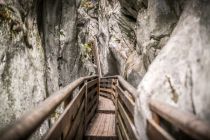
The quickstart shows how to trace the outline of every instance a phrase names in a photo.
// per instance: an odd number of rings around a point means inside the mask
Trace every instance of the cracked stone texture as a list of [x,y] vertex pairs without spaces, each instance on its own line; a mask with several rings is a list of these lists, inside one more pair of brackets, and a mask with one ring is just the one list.
[[210,55],[210,51],[209,46],[210,42],[209,38],[210,34],[210,1],[200,1],[194,0],[192,1],[187,1],[185,5],[183,6],[183,10],[180,14],[179,20],[173,32],[170,36],[169,40],[149,67],[148,71],[142,80],[138,87],[139,94],[136,100],[135,117],[135,121],[138,132],[139,138],[146,139],[146,135],[142,128],[146,128],[146,117],[150,118],[151,116],[150,112],[148,108],[148,102],[150,98],[154,98],[162,101],[174,106],[179,107],[179,109],[191,112],[201,119],[210,123],[210,95],[209,91],[210,79],[210,61],[209,57]]
[[[104,76],[109,75],[121,75],[129,81],[136,87],[145,72],[145,68],[140,66],[143,65],[143,58],[136,51],[136,41],[135,30],[134,28],[136,24],[136,20],[132,17],[123,14],[123,9],[119,1],[115,0],[111,1],[101,0],[99,3],[99,14],[98,18],[99,26],[98,40],[100,53],[102,73]],[[135,76],[135,81],[131,80]],[[140,61],[134,61],[135,59]]]
[[98,21],[99,23],[99,31],[98,36],[102,69],[103,75],[113,75],[118,74],[122,76],[135,87],[137,87],[147,71],[150,65],[162,48],[167,42],[177,22],[181,12],[183,8],[182,5],[182,1],[155,0],[113,0],[109,1],[101,0],[99,3],[99,17]]
[[[32,6],[35,4],[33,0],[27,1],[27,5],[25,5],[26,1],[16,2],[18,1],[1,1],[0,6],[0,77],[0,129],[13,122],[22,116],[24,112],[29,111],[46,98],[45,76],[45,71],[44,50],[42,46],[41,39],[39,35],[38,30],[36,18],[37,18],[36,9]],[[44,123],[41,128],[37,132],[33,138],[36,139],[45,132],[48,127],[48,123]]]
[[[19,1],[11,0],[1,0],[0,3],[0,76],[1,74],[0,83],[1,88],[0,91],[0,129],[13,122],[22,116],[24,112],[30,111],[47,97],[64,86],[65,86],[77,78],[88,74],[88,69],[83,64],[81,60],[81,54],[80,49],[77,45],[77,33],[76,29],[77,11],[80,1],[81,0],[63,0],[61,1],[57,0],[53,1],[47,0],[46,1],[40,0]],[[31,139],[40,139],[40,136],[44,134],[50,125],[46,121],[43,126],[42,126]],[[61,108],[52,115],[56,118],[62,110]]]

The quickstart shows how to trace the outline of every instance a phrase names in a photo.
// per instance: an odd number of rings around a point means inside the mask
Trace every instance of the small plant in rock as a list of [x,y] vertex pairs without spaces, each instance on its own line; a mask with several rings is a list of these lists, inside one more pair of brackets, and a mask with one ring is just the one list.
[[88,10],[94,8],[94,3],[90,0],[82,0],[81,4],[81,8],[82,7]]
[[91,60],[92,52],[92,44],[90,43],[84,43],[86,44],[82,44],[81,47],[81,51],[82,59],[83,61],[87,60]]

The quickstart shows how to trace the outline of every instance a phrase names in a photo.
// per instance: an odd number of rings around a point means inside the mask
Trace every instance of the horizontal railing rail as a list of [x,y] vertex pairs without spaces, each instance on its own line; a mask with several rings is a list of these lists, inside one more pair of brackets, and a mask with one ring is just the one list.
[[[72,117],[72,118],[75,122],[71,125],[76,126],[78,126],[78,122],[80,122],[80,120],[79,120],[84,108],[87,108],[87,104],[89,103],[89,100],[87,100],[88,95],[87,91],[90,89],[97,89],[95,93],[91,93],[94,94],[98,98],[97,92],[98,93],[99,92],[98,88],[99,88],[97,76],[91,76],[89,77],[83,77],[76,80],[67,86],[55,93],[44,101],[39,105],[31,112],[30,112],[25,115],[13,125],[12,126],[5,129],[2,133],[0,137],[1,140],[19,140],[26,139],[30,136],[31,136],[33,132],[40,127],[40,126],[55,110],[62,102],[65,102],[66,106],[64,112],[56,122],[50,129],[44,138],[45,139],[50,139],[55,138],[56,140],[59,136],[62,140],[66,137],[70,138],[77,132],[70,132],[69,130],[71,126],[66,123],[67,120]],[[88,111],[87,110],[85,115],[83,116],[88,116],[88,118],[86,118],[85,122],[89,121],[93,115],[94,110],[90,110],[90,115]],[[70,99],[73,94],[73,92],[76,88],[80,88],[80,90],[78,94],[72,99]],[[97,104],[99,102],[95,99]]]
[[119,139],[133,140],[137,139],[136,135],[135,134],[136,131],[134,123],[134,111],[135,97],[137,93],[137,91],[127,82],[120,76],[108,76],[110,77],[105,77],[101,78],[100,83],[100,94],[109,98],[114,102],[116,110],[116,128],[117,134]]
[[[96,112],[99,101],[99,94],[111,99],[115,105],[116,123],[116,129],[117,135],[120,140],[123,139],[133,140],[137,139],[135,123],[134,125],[135,100],[137,93],[136,89],[120,76],[112,76],[100,78],[96,76],[89,77],[83,77],[76,80],[64,88],[52,95],[31,112],[27,114],[13,125],[5,130],[0,136],[0,140],[14,140],[27,139],[35,130],[39,128],[42,123],[51,115],[62,102],[64,102],[65,109],[58,119],[48,131],[43,138],[44,140],[57,139],[61,140],[70,139],[82,139],[87,126]],[[152,113],[152,118],[147,118],[147,127],[146,131],[149,139],[154,140],[160,139],[163,140],[186,139],[210,140],[210,128],[209,124],[199,119],[194,115],[190,113],[182,111],[174,107],[160,101],[153,99],[149,100],[149,107]]]
[[[177,139],[177,135],[178,135],[180,139],[187,139],[206,140],[210,140],[210,125],[206,122],[200,120],[199,118],[192,114],[188,112],[184,111],[182,111],[178,108],[172,106],[163,102],[153,99],[151,99],[149,103],[150,109],[151,109],[153,118],[149,120],[148,121],[148,134],[151,140],[156,140],[158,136],[159,137],[162,137],[163,140],[165,139],[166,140]],[[166,120],[171,126],[177,127],[175,128],[179,130],[178,131],[174,137],[170,132],[169,132],[163,128],[163,127]]]

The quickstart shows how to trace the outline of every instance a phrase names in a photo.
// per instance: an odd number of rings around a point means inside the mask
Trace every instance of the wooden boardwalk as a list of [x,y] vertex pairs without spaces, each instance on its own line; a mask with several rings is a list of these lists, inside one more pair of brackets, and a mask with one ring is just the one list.
[[112,101],[111,100],[101,96],[99,98],[99,104],[97,112],[93,119],[91,121],[88,127],[86,132],[85,137],[88,140],[97,140],[101,139],[106,140],[113,140],[117,139],[116,133],[115,130],[115,107]]
[[102,96],[99,96],[99,100],[98,111],[97,109],[98,113],[115,113],[115,107],[113,102],[109,99]]

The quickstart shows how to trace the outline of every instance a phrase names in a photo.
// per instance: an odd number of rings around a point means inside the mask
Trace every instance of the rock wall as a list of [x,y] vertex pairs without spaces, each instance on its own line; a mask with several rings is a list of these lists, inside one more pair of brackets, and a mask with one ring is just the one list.
[[[0,76],[1,74],[0,83],[0,128],[2,128],[6,125],[14,121],[21,116],[25,111],[29,111],[46,97],[45,67],[44,48],[43,50],[41,39],[39,35],[37,23],[36,2],[31,0],[26,2],[27,1],[16,2],[18,1],[1,1],[0,6],[0,56],[1,60],[0,65]],[[45,123],[40,130],[46,129],[49,126]],[[39,131],[35,137],[42,135],[45,131]]]
[[[136,99],[135,120],[139,138],[147,139],[145,132],[143,131],[146,126],[146,117],[150,117],[150,113],[147,102],[151,98],[156,98],[193,113],[202,119],[210,123],[210,114],[209,110],[210,104],[209,89],[208,87],[210,79],[209,71],[210,65],[209,56],[210,14],[210,2],[206,0],[194,0],[190,1],[178,0],[175,1],[169,0],[64,0],[60,1],[40,0],[19,1],[11,0],[0,0],[0,88],[0,128],[14,121],[21,116],[23,112],[28,111],[55,91],[66,85],[80,76],[96,74],[96,66],[92,62],[93,45],[99,49],[100,61],[103,76],[114,75],[118,74],[122,76],[135,87],[138,88],[139,94]],[[49,124],[45,123],[33,138],[37,140],[48,128]],[[57,113],[62,112],[59,109]]]
[[121,75],[135,87],[139,84],[142,78],[148,69],[149,66],[154,59],[158,54],[161,49],[166,43],[178,20],[181,10],[182,10],[179,1],[170,2],[165,0],[152,0],[146,1],[138,0],[112,0],[108,1],[104,0],[99,0],[99,20],[98,18],[99,25],[99,31],[98,36],[100,52],[102,71],[103,75],[113,75],[117,74]]
[[150,117],[150,112],[148,108],[148,100],[151,98],[156,98],[170,104],[178,107],[183,110],[190,111],[205,121],[210,122],[210,114],[209,110],[210,104],[209,90],[208,86],[210,81],[209,72],[210,65],[209,60],[210,55],[209,50],[209,22],[210,18],[209,11],[210,2],[203,0],[184,1],[180,0],[173,1],[167,0],[118,0],[99,0],[99,17],[98,21],[99,29],[98,37],[99,43],[102,71],[103,75],[109,75],[120,74],[134,86],[138,88],[139,94],[136,101],[135,121],[138,133],[140,139],[147,139],[145,132],[143,131],[146,126],[146,117]]
[[138,134],[142,139],[146,139],[146,135],[142,128],[146,128],[146,123],[145,118],[152,117],[148,108],[148,102],[150,98],[154,98],[160,100],[177,107],[182,110],[188,111],[194,114],[199,118],[210,124],[210,96],[209,92],[210,78],[209,69],[210,71],[210,51],[209,46],[210,42],[209,38],[210,32],[210,10],[209,12],[210,5],[210,1],[200,1],[194,0],[192,1],[188,1],[183,5],[183,9],[180,15],[178,22],[175,27],[168,41],[159,54],[150,66],[146,74],[139,85],[138,90],[139,94],[136,101],[135,121],[138,132]]
[[[81,50],[77,45],[77,9],[80,3],[80,0],[63,0],[61,1],[57,0],[53,1],[47,0],[46,1],[40,0],[19,1],[11,0],[1,0],[0,5],[0,76],[1,74],[0,83],[0,129],[13,122],[23,115],[23,113],[29,111],[51,94],[62,87],[65,86],[77,78],[83,76],[90,74],[81,59]],[[46,121],[42,127],[36,133],[33,137],[33,139],[39,139],[39,137],[45,133],[50,124]],[[57,119],[58,113],[62,110],[60,108],[54,115]]]

